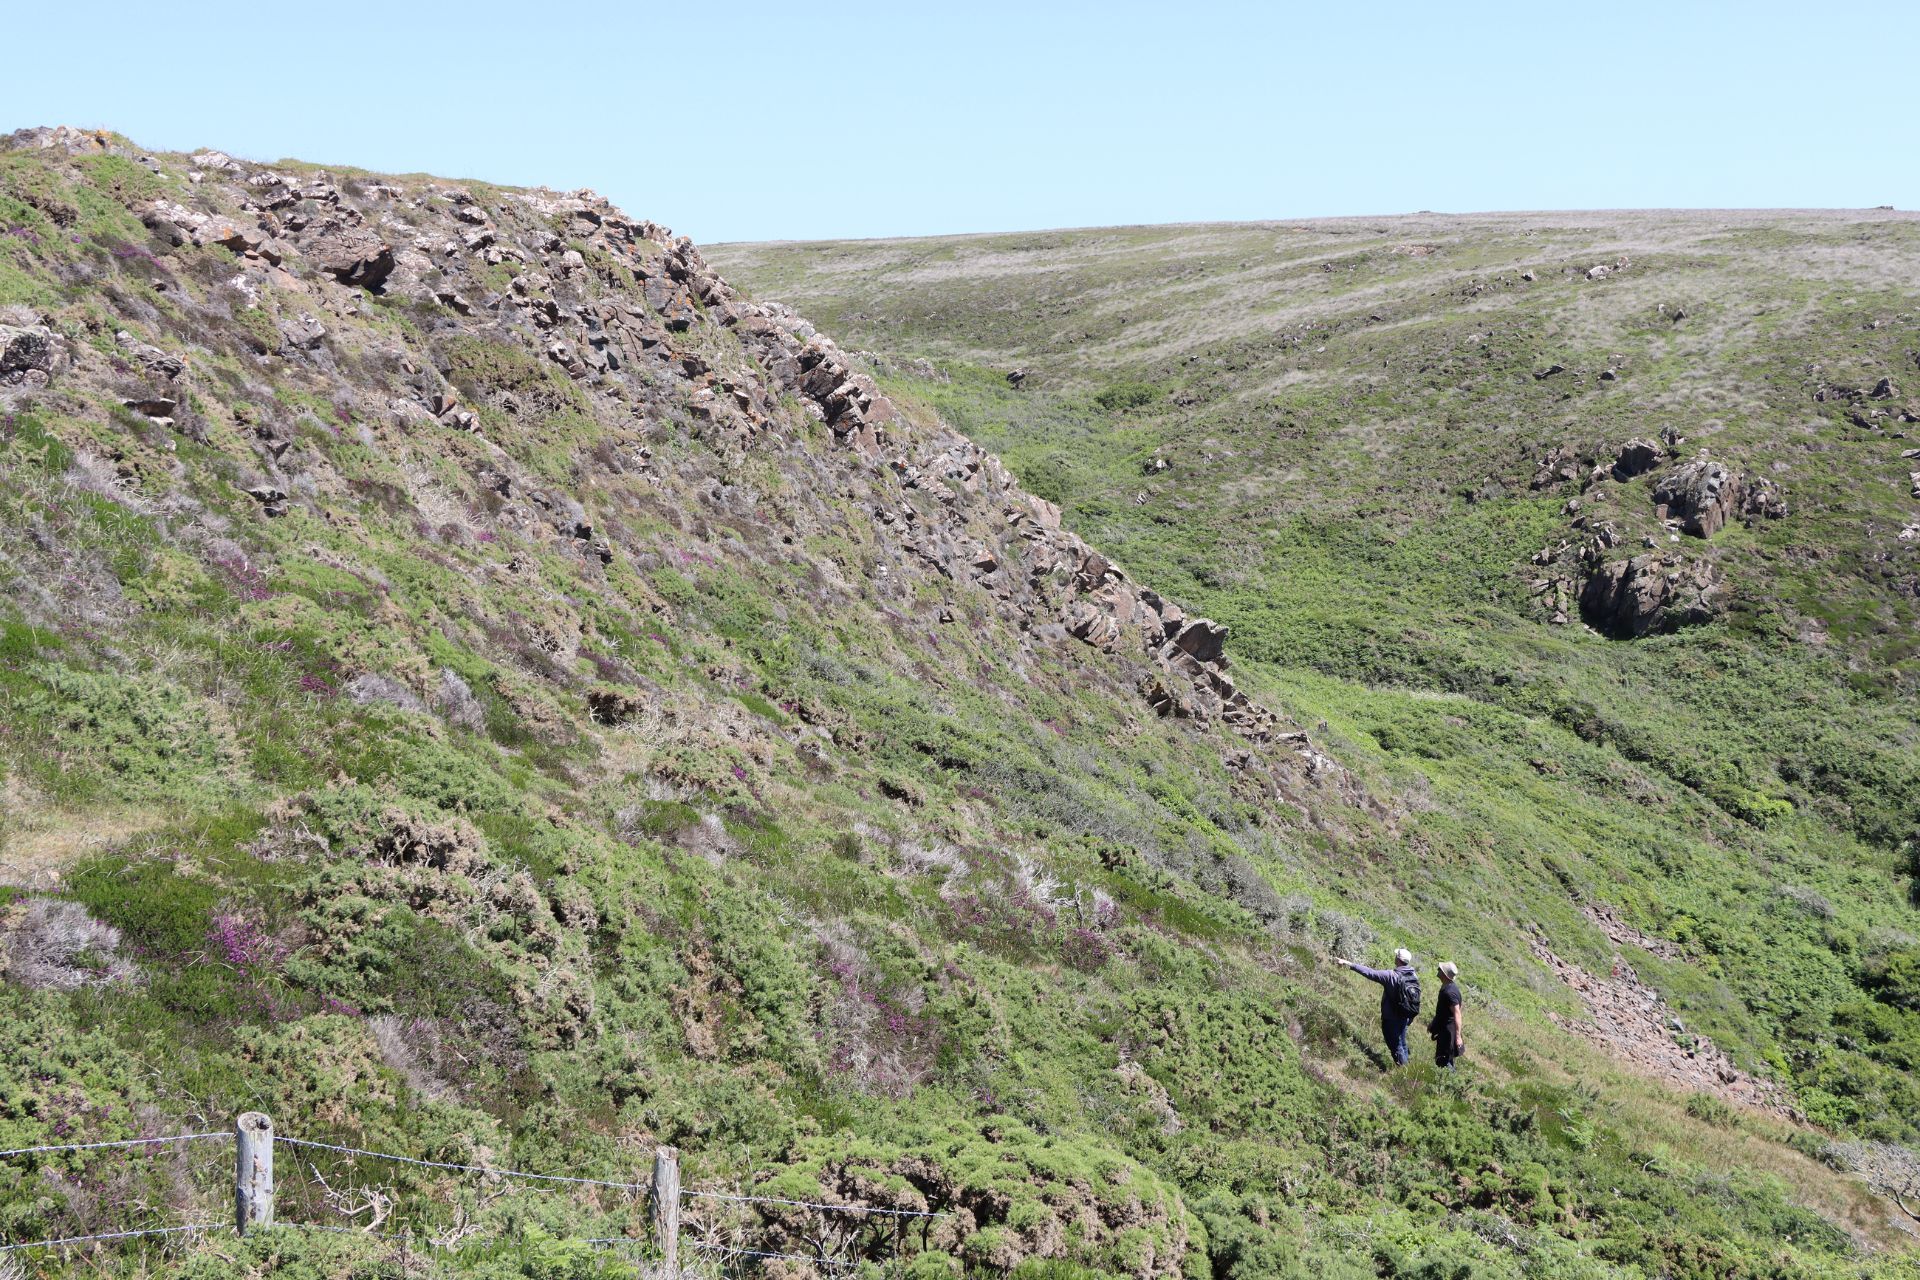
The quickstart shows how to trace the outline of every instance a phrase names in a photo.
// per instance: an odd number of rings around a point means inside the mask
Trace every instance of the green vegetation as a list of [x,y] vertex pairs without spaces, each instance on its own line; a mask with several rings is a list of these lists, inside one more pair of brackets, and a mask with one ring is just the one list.
[[[1133,574],[1233,627],[1241,681],[1272,690],[1345,759],[1375,752],[1400,793],[1419,798],[1404,837],[1421,858],[1393,877],[1432,883],[1418,914],[1474,970],[1524,970],[1525,955],[1499,936],[1542,925],[1565,954],[1582,923],[1556,902],[1602,900],[1687,954],[1683,964],[1634,958],[1688,1015],[1740,1058],[1787,1079],[1815,1123],[1912,1143],[1911,1035],[1894,974],[1910,940],[1920,777],[1913,654],[1915,543],[1894,536],[1914,518],[1898,456],[1900,398],[1876,414],[1821,389],[1911,380],[1914,292],[1858,290],[1853,267],[1911,283],[1920,242],[1910,221],[1779,220],[1771,236],[1811,250],[1852,245],[1852,267],[1776,273],[1748,239],[1678,215],[1547,224],[1206,227],[716,250],[733,276],[883,354],[895,395],[924,402],[992,448]],[[1577,536],[1567,483],[1530,488],[1538,460],[1563,444],[1590,463],[1665,428],[1787,491],[1790,517],[1723,531],[1705,550],[1732,582],[1732,610],[1716,624],[1625,645],[1549,623],[1534,553]],[[1645,493],[1652,480],[1588,490],[1583,518],[1612,520],[1631,539],[1666,540]],[[1396,917],[1415,904],[1335,871],[1338,887]],[[1584,279],[1589,263],[1632,260],[1605,282]],[[1717,1098],[1691,1101],[1695,1117],[1724,1124]],[[1026,371],[1017,390],[998,371]]]
[[[1793,519],[1718,536],[1746,605],[1714,625],[1627,645],[1547,624],[1528,603],[1527,557],[1565,527],[1564,494],[1527,491],[1520,424],[1574,415],[1530,376],[1550,319],[1526,310],[1490,327],[1455,295],[1423,316],[1434,259],[1299,242],[1267,284],[1385,290],[1341,336],[1343,365],[1277,375],[1317,346],[1195,331],[1129,349],[1107,301],[1066,329],[979,288],[862,292],[876,350],[941,359],[948,381],[893,376],[902,451],[936,440],[928,409],[992,445],[1145,583],[1234,624],[1235,677],[1303,727],[1327,763],[1282,795],[1233,767],[1231,735],[1153,716],[1121,660],[1036,639],[986,588],[927,568],[881,531],[955,504],[981,532],[1004,518],[955,479],[908,489],[785,400],[750,431],[692,409],[692,377],[762,385],[734,331],[704,320],[606,385],[568,375],[546,338],[395,291],[372,301],[289,257],[305,299],[256,261],[147,234],[128,206],[185,184],[185,156],[145,168],[54,150],[0,153],[0,217],[38,235],[0,240],[0,285],[77,354],[50,384],[9,401],[0,442],[0,918],[9,964],[0,986],[0,1146],[180,1133],[265,1108],[283,1134],[449,1161],[631,1181],[657,1143],[679,1145],[694,1188],[946,1213],[910,1231],[778,1205],[689,1201],[690,1239],[846,1259],[863,1278],[1892,1277],[1908,1265],[1877,1201],[1822,1157],[1839,1134],[1913,1143],[1920,1014],[1911,893],[1916,774],[1904,612],[1832,486],[1795,474]],[[581,1242],[646,1233],[638,1200],[305,1150],[283,1162],[279,1228],[244,1239],[168,1237],[33,1262],[51,1275],[580,1277],[630,1273],[631,1256]],[[0,1161],[0,1236],[16,1241],[224,1217],[231,1154],[211,1146]],[[1587,1013],[1533,955],[1532,940],[1599,976],[1617,952],[1743,1069],[1771,1076],[1809,1123],[1627,1069],[1561,1023]],[[1322,961],[1401,942],[1462,964],[1470,1016],[1467,1069],[1382,1074],[1370,995]],[[489,225],[557,279],[566,242],[596,268],[556,290],[584,308],[617,269],[601,232],[474,185]],[[1135,230],[1091,284],[1195,285],[1225,262]],[[118,329],[191,364],[172,427],[118,408],[148,386]],[[445,239],[464,226],[422,178],[383,209]],[[288,353],[269,317],[310,310],[327,298],[325,358]],[[428,393],[443,374],[480,432],[393,410]],[[1643,308],[1581,349],[1661,343]],[[1292,335],[1306,322],[1264,294],[1234,306]],[[1755,467],[1787,436],[1756,421],[1735,435]],[[242,188],[215,175],[190,198],[234,216]],[[372,1220],[445,1248],[329,1231]],[[1652,410],[1622,404],[1591,420],[1596,441]],[[1825,645],[1780,635],[1819,601]],[[1642,937],[1615,942],[1584,908],[1606,905]],[[997,370],[1014,353],[1036,373],[1016,392]],[[1493,231],[1453,252],[1497,258]]]

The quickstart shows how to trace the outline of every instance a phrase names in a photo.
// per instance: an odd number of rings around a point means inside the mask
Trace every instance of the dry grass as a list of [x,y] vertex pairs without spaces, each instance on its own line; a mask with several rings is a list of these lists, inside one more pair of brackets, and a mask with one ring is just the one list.
[[87,857],[166,824],[168,814],[149,806],[110,806],[77,812],[50,806],[15,776],[0,783],[0,884],[39,892],[59,888],[66,871]]
[[[1349,314],[1390,313],[1389,322],[1432,313],[1472,283],[1536,271],[1538,288],[1556,284],[1593,264],[1658,259],[1670,267],[1655,279],[1629,270],[1580,290],[1561,311],[1559,339],[1605,346],[1632,320],[1666,302],[1717,312],[1691,339],[1705,350],[1752,326],[1753,310],[1736,305],[1757,278],[1785,288],[1797,282],[1885,290],[1920,286],[1920,214],[1877,210],[1653,210],[1439,215],[1052,231],[1043,233],[848,242],[712,246],[708,256],[736,280],[752,280],[761,293],[826,316],[877,297],[916,299],[943,317],[938,338],[922,343],[932,354],[988,364],[1007,344],[995,324],[975,344],[956,337],[955,308],[999,315],[1003,325],[1024,330],[1090,379],[1120,366],[1175,361],[1219,343]],[[1512,309],[1497,292],[1472,304],[1496,317]],[[1357,279],[1320,267],[1364,260],[1369,268]],[[1422,255],[1405,253],[1408,243],[1434,247]]]

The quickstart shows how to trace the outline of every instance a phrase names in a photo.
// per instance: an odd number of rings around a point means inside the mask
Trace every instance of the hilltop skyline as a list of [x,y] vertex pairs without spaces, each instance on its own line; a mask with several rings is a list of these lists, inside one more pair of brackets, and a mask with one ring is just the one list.
[[[1855,208],[1920,206],[1920,176],[1891,165],[1905,116],[1896,79],[1852,75],[1838,92],[1826,72],[1920,39],[1920,12],[1863,0],[1831,6],[1816,28],[1795,7],[1621,4],[1602,12],[1539,12],[1502,4],[1438,24],[1432,9],[1400,4],[1351,16],[1240,4],[1202,4],[1173,24],[1152,6],[972,6],[963,12],[852,4],[833,15],[753,3],[716,13],[641,5],[596,17],[595,27],[524,34],[523,12],[493,3],[471,7],[453,28],[440,15],[351,2],[329,9],[328,30],[352,33],[353,54],[297,63],[307,48],[332,47],[305,12],[257,13],[236,44],[222,12],[191,4],[163,24],[138,25],[101,9],[86,41],[72,39],[74,10],[23,12],[12,19],[15,47],[35,51],[0,84],[0,128],[62,123],[129,130],[155,148],[222,146],[241,156],[595,188],[626,207],[643,208],[703,242],[873,237],[1438,211],[1665,208]],[[295,77],[200,78],[188,93],[158,90],[167,73],[221,47],[272,66],[295,59]]]

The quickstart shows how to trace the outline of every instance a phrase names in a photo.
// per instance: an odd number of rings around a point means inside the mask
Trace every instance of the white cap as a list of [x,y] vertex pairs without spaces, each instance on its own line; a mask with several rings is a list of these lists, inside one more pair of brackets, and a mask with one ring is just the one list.
[[1404,965],[1412,963],[1413,958],[1412,954],[1407,948],[1400,948],[1395,953],[1395,957],[1396,964]]

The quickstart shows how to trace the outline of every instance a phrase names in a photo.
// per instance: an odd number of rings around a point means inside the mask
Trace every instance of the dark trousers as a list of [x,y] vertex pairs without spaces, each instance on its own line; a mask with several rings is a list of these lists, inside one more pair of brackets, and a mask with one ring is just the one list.
[[1450,1069],[1460,1056],[1452,1036],[1435,1036],[1435,1061],[1437,1066],[1444,1069]]
[[1403,1066],[1407,1064],[1410,1056],[1407,1042],[1408,1020],[1383,1019],[1381,1027],[1387,1048],[1395,1064]]

